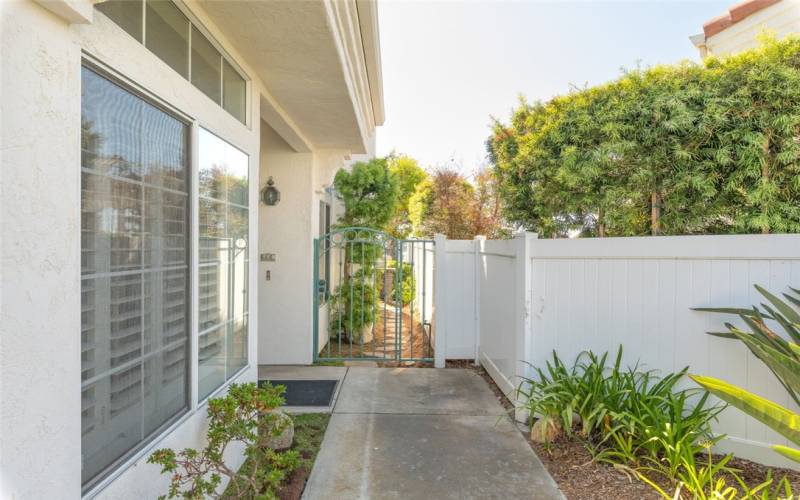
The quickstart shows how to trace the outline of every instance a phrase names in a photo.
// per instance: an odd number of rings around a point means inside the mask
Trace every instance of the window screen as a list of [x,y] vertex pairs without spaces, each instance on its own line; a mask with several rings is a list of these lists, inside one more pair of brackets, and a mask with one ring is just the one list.
[[230,113],[240,121],[246,123],[245,111],[246,95],[246,82],[227,60],[223,61],[223,107]]
[[188,79],[189,71],[189,33],[190,25],[189,21],[174,4],[171,0],[148,0],[146,4],[147,11],[146,16],[146,34],[145,41],[146,47],[159,57],[182,76]]
[[189,20],[172,0],[106,0],[94,6],[141,43],[145,42],[146,47],[210,98],[242,123],[247,124],[247,86],[245,78],[235,68],[227,56],[223,55],[195,23]]
[[221,85],[222,57],[220,53],[213,45],[197,28],[193,26],[191,38],[191,83],[193,84],[215,102],[219,104],[221,101]]
[[82,68],[81,129],[81,247],[82,473],[84,488],[89,488],[180,414],[186,411],[188,404],[189,273],[188,143],[189,129],[186,124],[88,68]]
[[142,30],[143,24],[143,0],[106,0],[95,5],[96,8],[138,41],[143,42]]

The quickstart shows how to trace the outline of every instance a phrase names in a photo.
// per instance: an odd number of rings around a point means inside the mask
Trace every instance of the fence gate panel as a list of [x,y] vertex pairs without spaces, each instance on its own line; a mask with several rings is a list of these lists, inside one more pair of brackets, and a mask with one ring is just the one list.
[[433,313],[433,270],[434,242],[430,240],[399,240],[384,232],[368,228],[339,228],[314,241],[314,361],[369,360],[409,362],[414,361],[433,361],[432,321]]

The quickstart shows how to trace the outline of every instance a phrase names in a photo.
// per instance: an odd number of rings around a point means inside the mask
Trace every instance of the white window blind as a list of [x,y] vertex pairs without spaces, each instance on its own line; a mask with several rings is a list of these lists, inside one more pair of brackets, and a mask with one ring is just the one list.
[[81,337],[82,367],[82,479],[86,490],[188,408],[189,272],[188,125],[87,67],[82,68],[81,133],[82,328]]

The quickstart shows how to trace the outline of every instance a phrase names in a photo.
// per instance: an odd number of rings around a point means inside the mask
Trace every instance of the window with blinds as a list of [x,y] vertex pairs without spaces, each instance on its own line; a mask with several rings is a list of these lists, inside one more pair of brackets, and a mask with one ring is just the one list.
[[81,235],[82,326],[81,339],[82,373],[82,480],[87,490],[188,409],[188,355],[190,315],[189,270],[189,125],[89,68],[83,66],[81,108]]
[[247,364],[248,283],[249,237],[248,190],[249,186],[248,171],[249,160],[246,154],[201,127],[199,134],[198,152],[199,172],[199,281],[198,286],[199,308],[199,340],[198,397],[204,399]]

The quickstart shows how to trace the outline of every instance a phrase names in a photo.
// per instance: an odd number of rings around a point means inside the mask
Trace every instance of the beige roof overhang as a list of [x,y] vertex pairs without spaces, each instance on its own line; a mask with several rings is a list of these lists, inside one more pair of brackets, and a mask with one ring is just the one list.
[[256,73],[270,95],[269,103],[262,99],[262,112],[269,123],[270,109],[279,108],[289,119],[296,132],[307,140],[313,148],[349,150],[353,153],[365,153],[376,126],[382,124],[384,119],[377,9],[373,0],[340,0],[294,1],[200,0],[201,6]]

